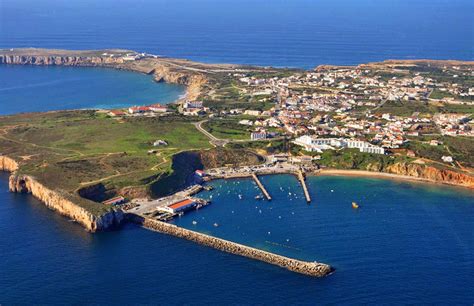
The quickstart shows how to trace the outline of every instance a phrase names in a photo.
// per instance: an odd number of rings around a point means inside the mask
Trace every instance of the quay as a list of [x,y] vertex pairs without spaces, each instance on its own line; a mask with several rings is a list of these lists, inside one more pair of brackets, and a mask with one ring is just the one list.
[[252,177],[256,183],[257,185],[261,190],[264,195],[267,199],[269,201],[273,200],[272,199],[270,195],[259,179],[255,173],[252,173]]
[[331,274],[334,270],[331,266],[323,263],[303,261],[279,255],[226,240],[179,227],[175,225],[153,219],[132,213],[127,213],[126,218],[130,221],[140,225],[145,228],[155,231],[191,241],[225,252],[257,260],[278,266],[300,274],[316,277],[323,277]]
[[297,173],[298,178],[303,188],[304,194],[307,202],[310,203],[311,201],[311,197],[310,197],[308,189],[306,184],[305,177],[301,169],[300,168]]
[[264,195],[269,200],[271,200],[271,196],[260,181],[257,175],[289,174],[295,175],[301,184],[302,186],[307,203],[311,203],[311,199],[305,179],[305,173],[302,171],[309,171],[315,173],[319,170],[313,167],[301,167],[298,165],[287,163],[275,163],[273,164],[266,164],[254,166],[247,166],[232,168],[224,167],[211,169],[207,171],[206,181],[210,181],[216,179],[228,179],[249,178],[253,178]]

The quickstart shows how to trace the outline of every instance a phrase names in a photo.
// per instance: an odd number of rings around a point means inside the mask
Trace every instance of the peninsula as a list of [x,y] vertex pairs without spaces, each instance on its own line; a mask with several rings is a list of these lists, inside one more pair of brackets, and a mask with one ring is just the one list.
[[142,201],[173,196],[187,187],[187,177],[198,174],[205,181],[206,172],[222,178],[231,173],[250,175],[253,169],[289,169],[298,176],[304,186],[304,173],[319,175],[330,174],[385,175],[474,188],[474,136],[472,121],[474,110],[474,62],[421,60],[399,61],[393,60],[350,67],[320,66],[313,70],[200,63],[126,50],[104,50],[82,51],[35,49],[0,49],[0,65],[53,65],[99,67],[127,70],[152,75],[156,81],[180,84],[187,86],[186,96],[170,105],[134,105],[132,100],[129,108],[112,110],[70,110],[0,116],[0,170],[11,172],[10,191],[31,193],[52,209],[76,221],[91,232],[109,229],[128,220],[156,230],[201,243],[225,251],[275,264],[303,274],[323,277],[334,270],[326,264],[301,262],[175,227],[150,215],[137,214],[132,211]]

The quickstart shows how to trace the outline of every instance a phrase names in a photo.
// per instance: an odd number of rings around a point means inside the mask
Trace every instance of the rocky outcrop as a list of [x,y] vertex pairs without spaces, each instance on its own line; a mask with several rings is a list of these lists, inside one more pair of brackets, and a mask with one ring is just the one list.
[[395,163],[395,164],[387,166],[384,172],[400,175],[423,179],[435,182],[453,185],[462,186],[470,188],[474,188],[474,177],[467,174],[461,173],[446,169],[439,169],[432,166],[427,166],[418,164],[410,163]]
[[17,162],[9,157],[2,155],[0,155],[0,171],[4,171],[13,172],[17,170],[19,166]]
[[172,64],[158,60],[145,61],[142,65],[140,61],[125,61],[122,57],[118,56],[112,57],[108,56],[54,55],[48,55],[36,54],[32,50],[32,54],[0,54],[0,64],[31,65],[79,66],[98,67],[107,67],[116,69],[127,70],[148,74],[153,73],[155,81],[186,85],[187,87],[186,95],[188,99],[197,99],[200,94],[202,86],[207,82],[207,78],[203,74],[175,66],[169,66]]
[[76,66],[94,66],[116,64],[120,64],[124,63],[123,58],[119,57],[112,57],[90,56],[58,56],[36,55],[9,55],[5,54],[0,56],[0,64],[7,64],[30,65],[53,65]]
[[128,219],[145,227],[156,231],[192,241],[204,245],[229,253],[249,258],[258,260],[278,266],[289,270],[295,272],[311,276],[320,277],[326,276],[334,271],[332,267],[326,264],[314,262],[308,262],[294,259],[275,254],[229,241],[204,234],[185,229],[171,224],[143,217],[133,214],[127,214]]
[[10,176],[9,185],[10,192],[30,193],[45,204],[49,208],[77,222],[83,226],[89,231],[93,232],[103,230],[105,230],[118,225],[123,221],[124,215],[122,211],[113,209],[98,216],[93,214],[84,208],[78,205],[69,199],[68,196],[63,194],[59,191],[54,191],[46,187],[34,179],[33,177],[25,175],[19,175],[14,173]]

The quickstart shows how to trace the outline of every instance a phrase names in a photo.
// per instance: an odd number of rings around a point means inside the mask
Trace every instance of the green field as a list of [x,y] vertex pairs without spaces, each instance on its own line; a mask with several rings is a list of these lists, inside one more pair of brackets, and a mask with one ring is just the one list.
[[[67,193],[72,197],[77,197],[77,191],[86,186],[101,184],[106,189],[105,197],[112,196],[123,188],[136,187],[136,191],[146,193],[151,185],[172,173],[172,156],[178,152],[210,148],[208,139],[196,130],[189,119],[178,116],[155,118],[132,118],[120,120],[109,118],[103,114],[97,114],[93,111],[71,111],[69,112],[60,112],[24,114],[14,116],[0,117],[0,152],[21,162],[19,173],[31,175],[47,186]],[[159,139],[165,140],[169,145],[161,147],[153,147],[153,142]],[[152,149],[158,152],[151,154],[146,153]],[[103,211],[98,203],[97,212]]]
[[242,125],[237,122],[240,120],[232,119],[212,119],[202,124],[202,127],[212,134],[216,137],[222,139],[241,140],[246,139],[250,139],[250,134],[252,130],[252,127]]

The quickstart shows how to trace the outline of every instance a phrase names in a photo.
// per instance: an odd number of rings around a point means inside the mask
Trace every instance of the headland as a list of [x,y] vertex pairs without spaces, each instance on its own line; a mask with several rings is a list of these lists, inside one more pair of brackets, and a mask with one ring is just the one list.
[[199,63],[125,50],[105,50],[83,51],[35,49],[0,50],[0,64],[102,67],[133,71],[153,75],[155,81],[187,85],[186,97],[169,107],[157,104],[118,110],[82,110],[29,113],[0,117],[0,169],[11,172],[10,191],[31,193],[52,209],[74,220],[92,232],[118,226],[128,219],[154,229],[240,255],[276,264],[297,272],[317,276],[327,275],[333,269],[326,265],[309,268],[308,263],[300,263],[200,234],[183,230],[144,216],[126,216],[135,199],[156,198],[172,195],[186,187],[188,178],[203,169],[217,177],[232,178],[257,174],[290,173],[297,175],[304,186],[303,172],[331,175],[367,175],[432,182],[474,188],[472,156],[474,148],[472,129],[473,95],[472,91],[474,62],[421,60],[417,61],[389,61],[349,67],[321,66],[309,71],[299,69]]

